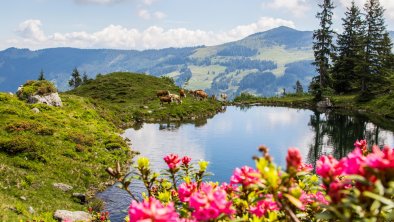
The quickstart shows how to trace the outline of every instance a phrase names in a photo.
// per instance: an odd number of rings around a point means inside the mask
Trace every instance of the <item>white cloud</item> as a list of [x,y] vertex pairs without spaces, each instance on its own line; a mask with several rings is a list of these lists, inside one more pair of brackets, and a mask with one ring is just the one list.
[[76,3],[81,4],[103,4],[101,5],[112,4],[118,3],[124,1],[126,0],[74,0]]
[[138,16],[143,19],[147,20],[151,18],[151,15],[149,11],[142,9],[138,11]]
[[[273,2],[269,3],[263,3],[263,7],[267,7],[275,9],[285,9],[289,11],[293,14],[297,16],[303,16],[310,8],[310,6],[311,2],[308,3],[308,0],[273,0]],[[314,2],[311,3],[314,4]]]
[[[226,32],[219,32],[199,30],[194,30],[183,28],[166,29],[156,26],[149,27],[144,30],[139,30],[132,28],[128,28],[118,25],[110,25],[101,30],[92,33],[84,32],[56,33],[46,36],[41,28],[42,23],[38,20],[28,20],[21,23],[18,32],[20,37],[6,41],[17,47],[41,48],[52,47],[60,47],[65,46],[69,47],[90,48],[105,48],[128,49],[144,49],[204,45],[212,45],[221,44],[226,42],[238,40],[252,34],[280,26],[284,26],[295,27],[292,21],[267,17],[262,17],[256,22],[250,24],[238,26]],[[158,15],[154,14],[154,16],[159,17]]]
[[138,16],[143,19],[148,20],[152,18],[155,18],[160,20],[165,18],[167,15],[164,13],[160,11],[157,11],[152,13],[147,10],[143,9],[142,9],[138,11]]
[[[394,1],[392,0],[380,0],[381,5],[386,9],[385,14],[388,18],[393,19],[394,19]],[[355,0],[356,5],[360,7],[361,9],[363,8],[366,1],[364,0]],[[347,0],[339,0],[341,5],[346,6],[344,7],[349,7],[351,3],[351,1]]]
[[146,5],[151,5],[157,0],[143,0],[143,3]]

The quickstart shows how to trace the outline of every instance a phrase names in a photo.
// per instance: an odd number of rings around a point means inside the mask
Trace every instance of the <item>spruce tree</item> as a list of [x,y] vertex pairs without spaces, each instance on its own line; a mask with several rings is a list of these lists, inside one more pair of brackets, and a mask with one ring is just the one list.
[[44,73],[45,72],[41,69],[38,79],[39,80],[45,80]]
[[303,92],[303,88],[299,80],[297,80],[294,89],[295,87],[295,90],[296,94],[302,94]]
[[332,0],[323,0],[323,3],[318,5],[322,10],[316,16],[320,21],[320,28],[314,31],[313,36],[314,41],[313,43],[313,47],[315,59],[314,65],[316,66],[317,71],[319,75],[318,77],[319,85],[321,89],[319,91],[328,87],[329,87],[330,78],[329,74],[331,59],[333,52],[335,48],[333,44],[333,35],[335,34],[332,28],[332,19],[334,6]]
[[377,90],[381,90],[385,88],[384,85],[388,82],[386,79],[391,66],[392,55],[391,50],[392,44],[387,31],[384,18],[384,9],[380,4],[379,0],[367,0],[367,1],[364,7],[366,15],[365,18],[365,42],[364,61],[363,65],[359,68],[361,76],[361,90],[363,95],[371,95],[372,91]]
[[88,83],[89,79],[86,73],[85,71],[82,77],[82,84],[84,84]]
[[74,88],[74,89],[81,85],[82,81],[80,74],[77,68],[74,68],[74,69],[71,75],[71,79],[69,81],[69,86]]
[[364,46],[363,42],[364,28],[364,23],[361,17],[360,9],[356,6],[354,1],[352,1],[351,5],[345,13],[345,18],[342,19],[343,23],[343,33],[338,35],[336,50],[337,50],[337,54],[334,60],[334,64],[332,70],[332,74],[333,86],[334,90],[338,93],[347,93],[359,88],[357,71],[356,67],[360,65],[360,63],[363,59],[363,54]]

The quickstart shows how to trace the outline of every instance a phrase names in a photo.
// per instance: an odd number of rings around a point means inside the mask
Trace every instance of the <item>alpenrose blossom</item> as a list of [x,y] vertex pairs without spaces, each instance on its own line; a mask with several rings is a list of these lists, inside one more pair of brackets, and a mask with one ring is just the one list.
[[367,150],[367,141],[365,140],[356,140],[356,142],[354,144],[355,148],[359,148],[362,152],[364,154],[366,154]]
[[287,167],[289,170],[292,166],[294,169],[298,169],[302,164],[302,157],[300,151],[296,148],[289,148],[288,151],[287,158],[286,156]]
[[172,170],[176,168],[181,161],[181,160],[177,154],[170,154],[168,155],[163,158],[166,163],[167,163],[168,167]]
[[339,167],[340,165],[343,169],[342,174],[349,175],[356,174],[360,175],[364,175],[365,170],[364,170],[366,158],[365,155],[364,157],[360,148],[356,148],[350,153],[349,153],[347,157],[341,159]]
[[394,168],[394,151],[391,147],[385,146],[382,151],[378,146],[373,146],[372,151],[367,157],[366,161],[366,165],[372,168],[383,170],[390,168]]
[[191,158],[187,156],[184,156],[182,159],[182,164],[186,166],[188,166],[191,161]]
[[274,200],[272,195],[271,194],[267,194],[266,196],[265,194],[265,199],[262,200],[257,202],[256,206],[251,206],[250,208],[250,212],[255,215],[259,217],[265,216],[264,215],[268,212],[276,211],[280,210],[280,209]]
[[197,184],[196,182],[192,182],[188,183],[185,182],[185,183],[180,184],[178,188],[178,192],[179,198],[182,202],[188,202],[190,200],[190,196],[195,192],[197,191]]
[[309,193],[310,194],[303,192],[299,199],[303,204],[303,210],[305,210],[305,205],[308,205],[316,202],[322,204],[327,205],[329,204],[328,200],[327,200],[322,192],[319,191],[315,193],[317,194]]
[[166,207],[158,200],[152,197],[139,203],[135,201],[131,202],[133,203],[129,206],[128,215],[129,213],[130,222],[148,222],[152,221],[157,222],[178,221],[179,217],[175,210],[173,203],[169,203]]
[[260,176],[259,172],[252,168],[248,166],[244,166],[240,169],[241,168],[237,168],[235,169],[233,174],[230,179],[230,184],[241,184],[245,187],[249,186],[249,185],[257,183],[259,180]]
[[320,157],[320,158],[316,163],[316,173],[322,177],[323,178],[332,178],[341,174],[342,173],[342,169],[338,166],[339,162],[333,157],[331,155],[327,156],[324,155]]
[[227,200],[227,196],[226,192],[214,183],[202,183],[200,189],[196,192],[191,195],[189,203],[190,207],[194,209],[192,216],[199,221],[205,221],[215,219],[219,216],[223,214],[230,216],[235,213],[232,207],[232,201]]

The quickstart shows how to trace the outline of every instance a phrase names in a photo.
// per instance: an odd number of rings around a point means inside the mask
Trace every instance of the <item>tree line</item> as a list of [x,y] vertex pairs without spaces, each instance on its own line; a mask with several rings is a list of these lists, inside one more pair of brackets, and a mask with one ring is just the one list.
[[351,93],[359,93],[359,100],[366,100],[371,99],[375,95],[386,92],[392,84],[390,82],[390,78],[393,73],[393,67],[394,57],[392,53],[392,43],[387,30],[384,17],[385,10],[381,5],[379,0],[367,0],[363,7],[363,11],[352,1],[350,6],[346,10],[345,15],[342,21],[343,32],[337,34],[332,27],[333,8],[334,10],[333,0],[323,0],[323,4],[319,4],[321,11],[317,13],[317,17],[320,21],[320,27],[314,31],[313,38],[314,39],[313,46],[315,60],[313,64],[315,65],[318,75],[312,81],[309,88],[317,100],[321,99],[322,95],[330,93],[344,94]]
[[[81,85],[85,84],[92,80],[93,79],[90,79],[86,73],[85,71],[82,76],[77,68],[74,68],[71,74],[71,78],[69,80],[69,86],[75,89],[76,88]],[[39,80],[46,80],[45,75],[43,70],[42,68],[39,74],[38,79]]]

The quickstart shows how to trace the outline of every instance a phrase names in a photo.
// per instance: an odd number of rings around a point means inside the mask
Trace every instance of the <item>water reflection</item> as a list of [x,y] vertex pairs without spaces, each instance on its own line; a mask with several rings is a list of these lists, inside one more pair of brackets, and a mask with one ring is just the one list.
[[[193,123],[182,124],[178,123],[144,124],[135,129],[127,129],[123,137],[129,138],[132,144],[132,148],[150,159],[154,171],[159,171],[166,167],[162,157],[170,153],[176,153],[181,156],[186,155],[191,156],[195,162],[202,158],[210,162],[208,170],[214,174],[210,179],[214,181],[228,182],[235,167],[240,167],[244,165],[255,166],[251,156],[258,155],[257,146],[262,145],[269,146],[271,154],[278,165],[285,167],[285,156],[289,147],[299,147],[304,158],[312,164],[323,154],[331,154],[338,158],[343,157],[353,149],[353,144],[356,139],[366,138],[370,143],[385,144],[393,146],[393,133],[371,123],[365,117],[343,115],[331,112],[323,113],[315,111],[273,107],[228,107],[226,113],[219,113],[213,118]],[[114,211],[118,209],[126,209],[129,203],[120,190],[112,188],[103,193],[104,200],[107,196],[111,202],[106,205],[109,211],[114,212],[111,217],[112,221],[118,221],[126,214]],[[136,184],[135,191],[140,189]]]

